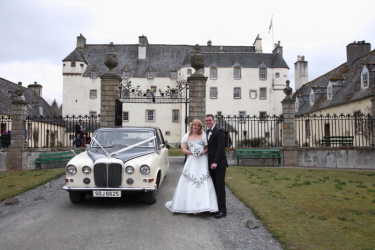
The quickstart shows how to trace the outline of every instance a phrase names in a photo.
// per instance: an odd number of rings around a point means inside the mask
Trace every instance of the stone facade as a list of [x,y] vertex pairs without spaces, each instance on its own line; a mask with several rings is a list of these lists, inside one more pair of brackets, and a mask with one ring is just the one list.
[[193,74],[192,76],[188,78],[189,86],[189,122],[190,122],[194,119],[198,119],[202,121],[203,122],[205,118],[206,112],[206,84],[207,78],[202,75],[198,74]]
[[27,107],[28,103],[24,99],[24,98],[21,94],[14,99],[12,103],[13,109],[12,122],[12,126],[11,145],[9,146],[6,161],[6,171],[17,171],[22,170],[23,163],[24,159],[22,156],[22,150],[25,146],[25,135]]
[[108,73],[101,76],[101,102],[100,106],[101,110],[100,112],[101,116],[101,127],[115,126],[115,105],[116,99],[120,98],[119,85],[122,79],[114,73]]

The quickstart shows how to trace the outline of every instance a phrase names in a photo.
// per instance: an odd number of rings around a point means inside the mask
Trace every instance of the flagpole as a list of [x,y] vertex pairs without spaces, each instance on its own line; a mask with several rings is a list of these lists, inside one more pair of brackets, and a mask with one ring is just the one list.
[[271,18],[272,22],[271,20],[272,24],[272,44],[271,53],[273,51],[274,47],[274,29],[273,25],[274,27],[273,22],[273,14]]

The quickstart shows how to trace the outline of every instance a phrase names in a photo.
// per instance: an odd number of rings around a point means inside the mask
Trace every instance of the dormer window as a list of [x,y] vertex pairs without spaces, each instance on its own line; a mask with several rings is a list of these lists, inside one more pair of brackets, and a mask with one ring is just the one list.
[[98,71],[94,70],[92,72],[91,70],[90,77],[95,79],[96,78],[98,77]]
[[369,87],[369,72],[367,67],[365,66],[364,66],[361,72],[361,88],[364,89],[365,89]]
[[154,79],[155,77],[155,70],[154,69],[150,67],[147,71],[147,78],[150,79]]
[[132,72],[128,66],[126,66],[121,70],[121,74],[122,78],[129,79],[131,76]]
[[177,71],[175,70],[171,71],[170,72],[170,78],[173,79],[177,79]]
[[309,96],[309,102],[310,106],[313,106],[315,101],[315,94],[313,90],[311,88]]
[[262,80],[266,80],[267,73],[267,69],[265,68],[259,68],[259,79]]
[[217,78],[217,67],[211,67],[210,70],[210,79],[212,80],[216,80]]
[[233,76],[235,80],[237,80],[241,79],[241,65],[239,63],[235,63],[233,67]]
[[295,103],[295,112],[296,114],[299,110],[299,100],[300,99],[296,98]]
[[327,86],[327,99],[330,100],[332,99],[333,95],[333,87],[331,82],[329,82]]

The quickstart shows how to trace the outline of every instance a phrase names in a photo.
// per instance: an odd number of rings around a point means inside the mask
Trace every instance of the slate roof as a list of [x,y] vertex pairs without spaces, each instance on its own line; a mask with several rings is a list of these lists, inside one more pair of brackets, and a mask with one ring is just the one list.
[[[171,70],[178,70],[182,67],[190,66],[190,53],[194,51],[194,46],[190,45],[155,45],[149,44],[147,47],[147,58],[144,60],[138,60],[138,44],[132,44],[128,45],[115,45],[113,51],[117,56],[119,64],[114,70],[115,73],[121,75],[121,70],[127,65],[132,71],[132,77],[146,77],[147,71],[151,66],[156,72],[156,76],[161,77],[168,77]],[[282,56],[278,54],[255,53],[255,46],[201,46],[201,52],[207,68],[210,64],[215,64],[219,67],[232,67],[234,63],[238,62],[243,67],[257,68],[262,63],[271,68],[289,68]],[[62,61],[81,61],[85,62],[89,65],[82,76],[86,77],[90,76],[91,70],[95,67],[100,71],[99,76],[109,71],[104,64],[105,55],[110,49],[108,45],[86,45],[84,49],[76,49]]]
[[[300,103],[298,112],[295,114],[300,115],[343,104],[374,96],[375,92],[375,50],[373,50],[368,53],[358,58],[350,65],[345,62],[336,68],[313,80],[305,84],[298,90],[296,92],[293,98],[299,98]],[[361,89],[361,72],[364,65],[369,65],[369,87],[365,89]],[[330,79],[333,84],[333,95],[332,99],[328,100],[327,99],[326,89]],[[312,88],[315,89],[315,102],[313,106],[309,105],[308,97]]]
[[[21,86],[24,91],[23,94],[27,103],[28,101],[27,110],[27,115],[32,117],[33,116],[40,116],[39,107],[43,107],[43,116],[48,116],[52,117],[55,116],[59,116],[52,108],[43,98],[38,96],[34,91],[27,88]],[[12,98],[9,92],[14,93],[15,90],[21,88],[20,85],[14,83],[0,77],[0,115],[12,115]]]

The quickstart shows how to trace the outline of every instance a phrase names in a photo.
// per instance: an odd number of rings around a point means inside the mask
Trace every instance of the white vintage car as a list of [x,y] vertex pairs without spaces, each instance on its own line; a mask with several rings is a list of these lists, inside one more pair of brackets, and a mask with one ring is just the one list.
[[72,203],[78,203],[84,201],[86,195],[91,195],[94,197],[121,197],[123,191],[135,191],[144,192],[145,202],[151,204],[157,202],[157,191],[164,179],[169,169],[168,154],[168,150],[166,146],[160,129],[156,127],[114,127],[112,128],[101,128],[96,131],[90,144],[85,151],[76,156],[69,161],[66,167],[66,176],[65,180],[66,184],[63,189],[69,191],[69,197]]

